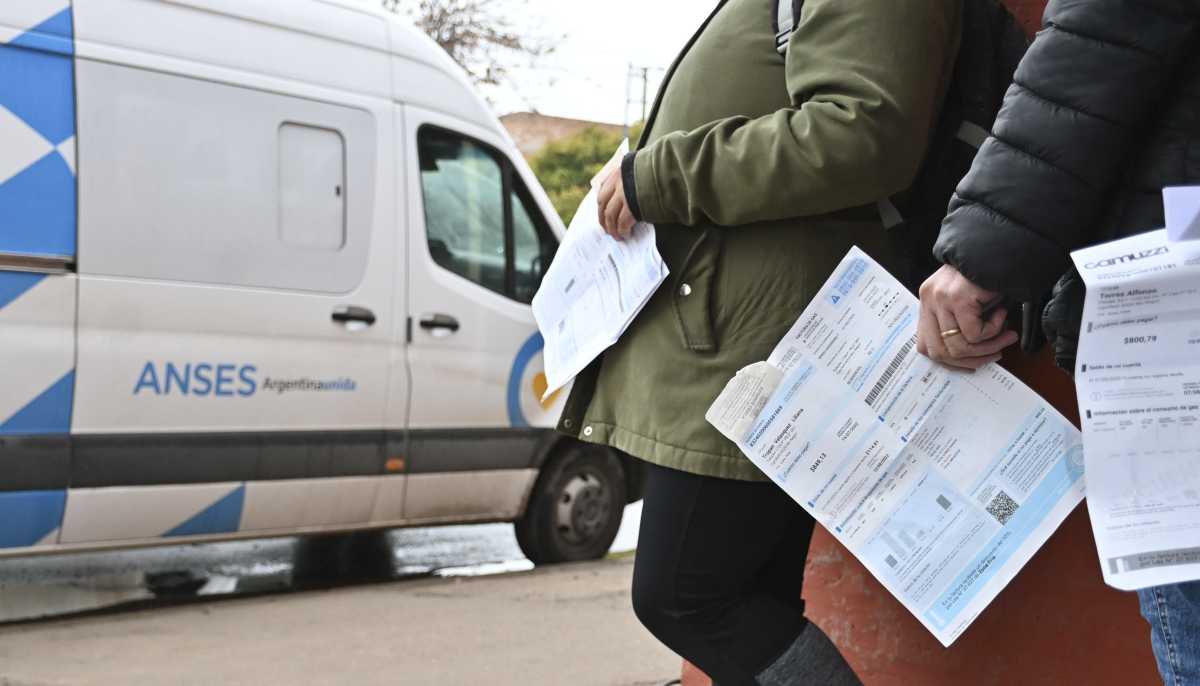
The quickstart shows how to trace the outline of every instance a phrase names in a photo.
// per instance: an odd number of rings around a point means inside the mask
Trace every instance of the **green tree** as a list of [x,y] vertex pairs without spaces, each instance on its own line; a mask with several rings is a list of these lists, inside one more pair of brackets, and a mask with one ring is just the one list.
[[[609,133],[595,127],[589,127],[573,135],[548,144],[529,160],[531,166],[564,223],[569,223],[579,205],[589,190],[589,182],[610,158],[621,141],[621,136],[616,133]],[[640,123],[631,128],[630,142],[635,142],[641,130]]]

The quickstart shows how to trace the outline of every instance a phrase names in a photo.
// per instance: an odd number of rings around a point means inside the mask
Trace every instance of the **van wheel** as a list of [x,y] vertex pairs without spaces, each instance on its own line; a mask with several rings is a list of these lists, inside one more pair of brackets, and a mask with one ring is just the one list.
[[608,451],[582,444],[570,445],[542,469],[525,513],[514,523],[518,544],[525,555],[536,564],[595,559],[603,557],[611,546],[621,522],[625,503],[625,481],[622,467],[618,459]]

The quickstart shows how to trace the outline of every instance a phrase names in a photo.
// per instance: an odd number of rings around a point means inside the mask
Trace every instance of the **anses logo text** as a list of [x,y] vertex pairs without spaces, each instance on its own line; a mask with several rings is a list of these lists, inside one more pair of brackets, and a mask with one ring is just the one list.
[[177,394],[187,396],[247,397],[254,395],[258,388],[256,377],[257,367],[251,364],[207,363],[189,363],[179,364],[167,362],[160,366],[148,361],[144,366],[133,389],[133,394],[150,393],[157,395]]

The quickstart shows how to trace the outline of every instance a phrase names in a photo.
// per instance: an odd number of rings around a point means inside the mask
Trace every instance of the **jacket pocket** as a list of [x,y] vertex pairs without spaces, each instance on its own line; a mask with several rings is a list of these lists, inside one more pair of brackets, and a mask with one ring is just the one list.
[[717,346],[713,323],[712,303],[720,253],[720,236],[711,229],[706,229],[696,238],[677,274],[673,274],[666,284],[672,288],[671,296],[683,345],[686,349],[696,352],[716,352]]

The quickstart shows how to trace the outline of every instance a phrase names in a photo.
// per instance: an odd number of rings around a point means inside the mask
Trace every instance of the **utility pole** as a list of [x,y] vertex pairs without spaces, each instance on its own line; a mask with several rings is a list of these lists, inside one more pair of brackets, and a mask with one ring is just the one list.
[[648,79],[649,67],[642,67],[641,71],[642,81],[642,95],[641,99],[642,103],[641,117],[640,121],[645,121],[647,115],[648,93]]
[[[631,63],[627,67],[625,112],[624,119],[625,136],[629,134],[631,122],[629,120],[630,106],[636,103],[640,104],[640,121],[645,121],[649,106],[649,74],[653,71],[662,71],[658,67],[636,66]],[[640,99],[632,94],[636,92],[634,88],[634,82],[641,79]]]

